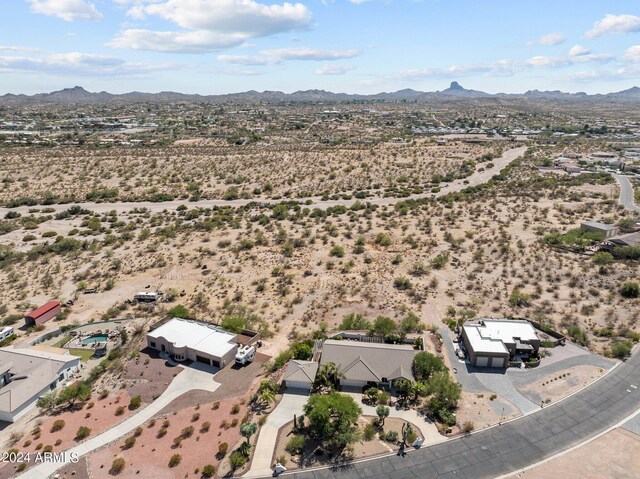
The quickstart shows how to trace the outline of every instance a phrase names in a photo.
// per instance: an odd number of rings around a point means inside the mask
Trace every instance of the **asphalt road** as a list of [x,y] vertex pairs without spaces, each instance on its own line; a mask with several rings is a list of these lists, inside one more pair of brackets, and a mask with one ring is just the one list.
[[351,464],[340,468],[311,470],[303,472],[283,474],[288,479],[394,479],[417,478],[423,479],[438,478],[475,479],[492,478],[514,472],[577,445],[615,425],[640,408],[640,353],[636,352],[634,356],[603,378],[573,396],[531,414],[504,424],[463,437],[407,453],[405,457],[394,455]]
[[633,211],[640,212],[640,207],[635,204],[634,199],[634,194],[632,185],[629,177],[621,175],[615,174],[614,175],[620,186],[620,192],[619,203],[626,209]]

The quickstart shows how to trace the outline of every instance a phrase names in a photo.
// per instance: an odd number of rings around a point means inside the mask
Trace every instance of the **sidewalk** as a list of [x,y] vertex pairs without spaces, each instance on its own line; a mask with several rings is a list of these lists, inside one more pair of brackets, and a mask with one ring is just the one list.
[[186,368],[176,376],[166,390],[155,401],[121,423],[79,445],[65,451],[65,462],[46,462],[30,468],[23,474],[17,477],[24,479],[46,479],[62,467],[71,462],[71,454],[75,454],[79,457],[84,456],[99,448],[108,444],[128,434],[155,416],[175,399],[185,393],[195,389],[201,389],[213,392],[221,385],[214,381],[211,372],[191,367]]
[[260,478],[272,476],[273,472],[272,466],[274,465],[272,460],[279,429],[288,422],[293,420],[294,414],[298,416],[303,415],[303,408],[309,397],[308,393],[296,393],[286,392],[277,406],[269,415],[265,423],[260,430],[255,448],[250,470],[241,477],[246,478]]

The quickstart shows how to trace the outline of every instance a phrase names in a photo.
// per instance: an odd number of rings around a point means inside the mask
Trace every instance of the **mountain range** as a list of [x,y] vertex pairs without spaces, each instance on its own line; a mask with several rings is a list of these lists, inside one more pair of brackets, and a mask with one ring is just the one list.
[[551,91],[530,90],[522,94],[492,94],[462,87],[458,82],[453,81],[448,88],[441,91],[425,92],[409,89],[365,95],[359,94],[335,93],[323,90],[304,90],[288,93],[277,91],[267,91],[259,92],[254,90],[238,93],[215,95],[186,94],[168,91],[153,93],[133,92],[122,94],[112,94],[104,91],[95,93],[78,86],[48,93],[42,93],[31,95],[17,94],[7,94],[0,96],[0,104],[45,104],[66,103],[75,104],[121,102],[154,102],[173,103],[177,102],[194,103],[259,103],[320,102],[335,103],[360,101],[411,102],[445,102],[466,100],[518,99],[563,102],[623,102],[640,103],[640,87],[635,87],[617,92],[590,95],[583,92],[568,93],[557,90]]

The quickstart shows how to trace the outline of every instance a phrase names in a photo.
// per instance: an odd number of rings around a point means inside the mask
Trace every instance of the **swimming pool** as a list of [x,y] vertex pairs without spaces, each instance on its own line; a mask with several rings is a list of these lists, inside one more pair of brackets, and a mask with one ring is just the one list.
[[79,341],[83,344],[89,344],[101,342],[106,342],[107,340],[107,335],[102,334],[104,335],[94,335]]

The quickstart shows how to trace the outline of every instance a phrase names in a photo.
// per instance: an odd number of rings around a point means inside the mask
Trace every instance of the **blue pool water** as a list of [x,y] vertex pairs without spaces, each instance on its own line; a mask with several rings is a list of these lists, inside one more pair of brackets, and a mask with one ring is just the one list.
[[80,342],[83,344],[90,344],[100,342],[106,342],[108,336],[104,335],[95,335],[84,339]]

